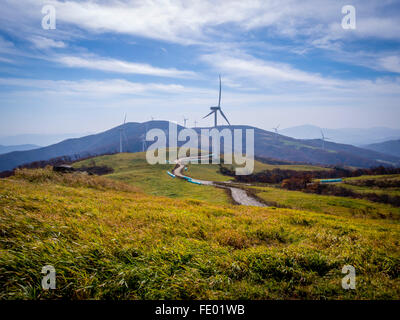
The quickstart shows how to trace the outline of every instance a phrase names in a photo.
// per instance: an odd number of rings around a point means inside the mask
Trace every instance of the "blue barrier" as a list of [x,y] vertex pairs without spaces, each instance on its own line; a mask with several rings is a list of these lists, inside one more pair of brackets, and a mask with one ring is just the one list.
[[190,180],[186,180],[189,182],[195,184],[201,185],[202,183],[196,181]]
[[172,177],[175,178],[175,175],[168,171],[167,170],[167,174]]
[[336,179],[321,179],[320,182],[323,183],[329,183],[338,182],[342,182],[342,179],[340,178]]

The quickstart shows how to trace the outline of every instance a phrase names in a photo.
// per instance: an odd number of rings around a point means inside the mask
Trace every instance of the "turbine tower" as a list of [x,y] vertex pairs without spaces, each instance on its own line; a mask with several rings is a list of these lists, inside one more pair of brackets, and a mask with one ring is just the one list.
[[196,129],[197,126],[197,121],[194,121],[194,125]]
[[331,138],[325,136],[322,130],[321,129],[322,143],[322,149],[325,149],[325,140],[330,140]]
[[218,106],[211,106],[210,108],[211,112],[205,116],[204,115],[203,119],[209,116],[214,113],[214,127],[217,127],[217,115],[218,111],[220,112],[223,117],[227,122],[230,126],[230,124],[224,113],[222,112],[221,107],[221,77],[219,74],[219,93]]
[[186,129],[186,123],[188,119],[189,118],[185,118],[185,115],[183,118],[184,122],[184,126]]
[[146,139],[147,131],[148,131],[147,122],[145,125],[145,133],[143,134],[139,137],[142,143],[142,152],[145,152],[147,147]]
[[142,140],[142,152],[145,152],[146,150],[146,140],[144,135],[141,136]]
[[120,132],[120,147],[119,152],[122,153],[122,135],[124,134],[126,141],[127,142],[128,140],[126,136],[126,134],[124,130],[124,127],[126,122],[127,114],[125,114],[125,116],[123,124],[120,128],[119,130]]
[[278,130],[280,126],[280,123],[277,127],[271,128],[274,129],[275,135],[275,139],[277,139],[278,135]]

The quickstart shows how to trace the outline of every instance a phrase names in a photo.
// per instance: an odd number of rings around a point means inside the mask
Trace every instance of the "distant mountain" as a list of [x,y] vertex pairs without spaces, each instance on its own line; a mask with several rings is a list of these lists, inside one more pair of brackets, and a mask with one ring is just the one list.
[[391,141],[386,141],[381,143],[371,144],[363,146],[366,149],[368,149],[387,154],[395,156],[400,157],[400,140],[389,140]]
[[30,144],[24,144],[22,145],[18,145],[6,146],[0,145],[0,154],[3,154],[15,151],[23,151],[35,149],[39,148],[41,147],[36,145]]
[[[98,134],[89,135],[81,138],[68,139],[52,145],[29,151],[18,151],[0,155],[0,171],[9,170],[14,168],[20,165],[29,163],[34,161],[47,160],[57,157],[64,156],[79,156],[98,155],[115,152],[119,151],[120,139],[120,128],[123,126],[119,126]],[[164,121],[151,121],[147,123],[125,123],[124,130],[127,140],[124,135],[123,147],[123,151],[130,152],[137,152],[142,150],[142,142],[141,137],[146,131],[146,127],[149,129],[163,127],[168,130],[168,122]]]
[[[394,156],[378,153],[374,151],[364,149],[350,145],[333,143],[325,141],[325,149],[322,149],[322,139],[309,140],[295,139],[260,129],[248,126],[220,126],[219,129],[228,128],[232,130],[237,129],[244,129],[251,128],[255,130],[255,156],[262,157],[280,159],[296,162],[310,163],[315,164],[348,166],[361,167],[370,167],[382,165],[400,165],[400,158]],[[243,139],[242,144],[245,145],[245,140]],[[198,131],[202,128],[197,128]]]
[[[378,153],[374,151],[358,148],[353,146],[326,142],[325,149],[321,149],[321,140],[300,140],[280,135],[276,135],[271,132],[249,126],[219,126],[218,129],[254,129],[255,137],[255,156],[279,159],[307,163],[333,165],[343,165],[361,167],[377,166],[383,164],[400,165],[400,158],[394,156]],[[9,170],[23,164],[41,160],[46,160],[61,156],[75,156],[99,155],[107,153],[118,152],[120,141],[120,133],[123,128],[123,152],[135,152],[142,151],[142,140],[146,130],[157,128],[167,132],[169,125],[169,121],[150,121],[145,123],[127,123],[104,132],[80,138],[66,140],[53,145],[29,151],[18,151],[0,155],[0,171]],[[245,138],[243,134],[242,143],[245,147]],[[178,132],[184,128],[178,125]],[[195,128],[199,133],[202,128]],[[153,144],[148,142],[147,145]]]
[[82,137],[91,134],[89,133],[66,133],[64,134],[23,134],[11,136],[6,136],[0,137],[0,145],[13,145],[32,144],[42,146],[46,146],[54,144],[62,141],[67,139],[76,138]]
[[[389,140],[400,139],[400,129],[396,129],[381,127],[375,127],[373,128],[352,128],[332,129],[322,128],[325,136],[331,138],[331,141],[339,143],[350,144],[360,146],[368,144],[384,142]],[[321,128],[313,125],[304,125],[300,126],[292,127],[280,130],[278,133],[298,139],[317,139],[321,138]]]

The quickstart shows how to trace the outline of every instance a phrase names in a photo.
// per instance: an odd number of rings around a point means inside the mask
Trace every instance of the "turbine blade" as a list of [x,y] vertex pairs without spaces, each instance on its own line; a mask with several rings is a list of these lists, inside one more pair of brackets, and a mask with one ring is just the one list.
[[203,117],[203,119],[209,116],[216,111],[213,111],[215,110],[211,111],[210,113]]
[[219,74],[219,83],[220,81],[219,85],[220,83],[219,90],[219,96],[218,107],[220,107],[221,97],[221,77]]
[[227,122],[230,126],[230,123],[220,108],[219,110],[221,114]]

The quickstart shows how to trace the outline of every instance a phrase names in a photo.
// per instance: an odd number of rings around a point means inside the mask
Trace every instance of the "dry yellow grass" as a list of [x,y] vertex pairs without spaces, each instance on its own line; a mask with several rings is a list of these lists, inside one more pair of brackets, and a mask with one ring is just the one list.
[[[15,177],[0,180],[0,298],[5,299],[27,299],[50,298],[79,299],[304,299],[400,299],[400,227],[397,221],[337,216],[289,209],[261,208],[213,204],[197,200],[183,200],[152,196],[131,190],[117,191],[114,182],[107,184],[101,181],[105,178],[73,175],[60,176],[44,170],[33,172],[21,172]],[[57,270],[57,290],[43,291],[40,286],[42,265],[52,264]],[[341,269],[344,264],[354,265],[357,273],[357,289],[349,291],[341,289]]]

